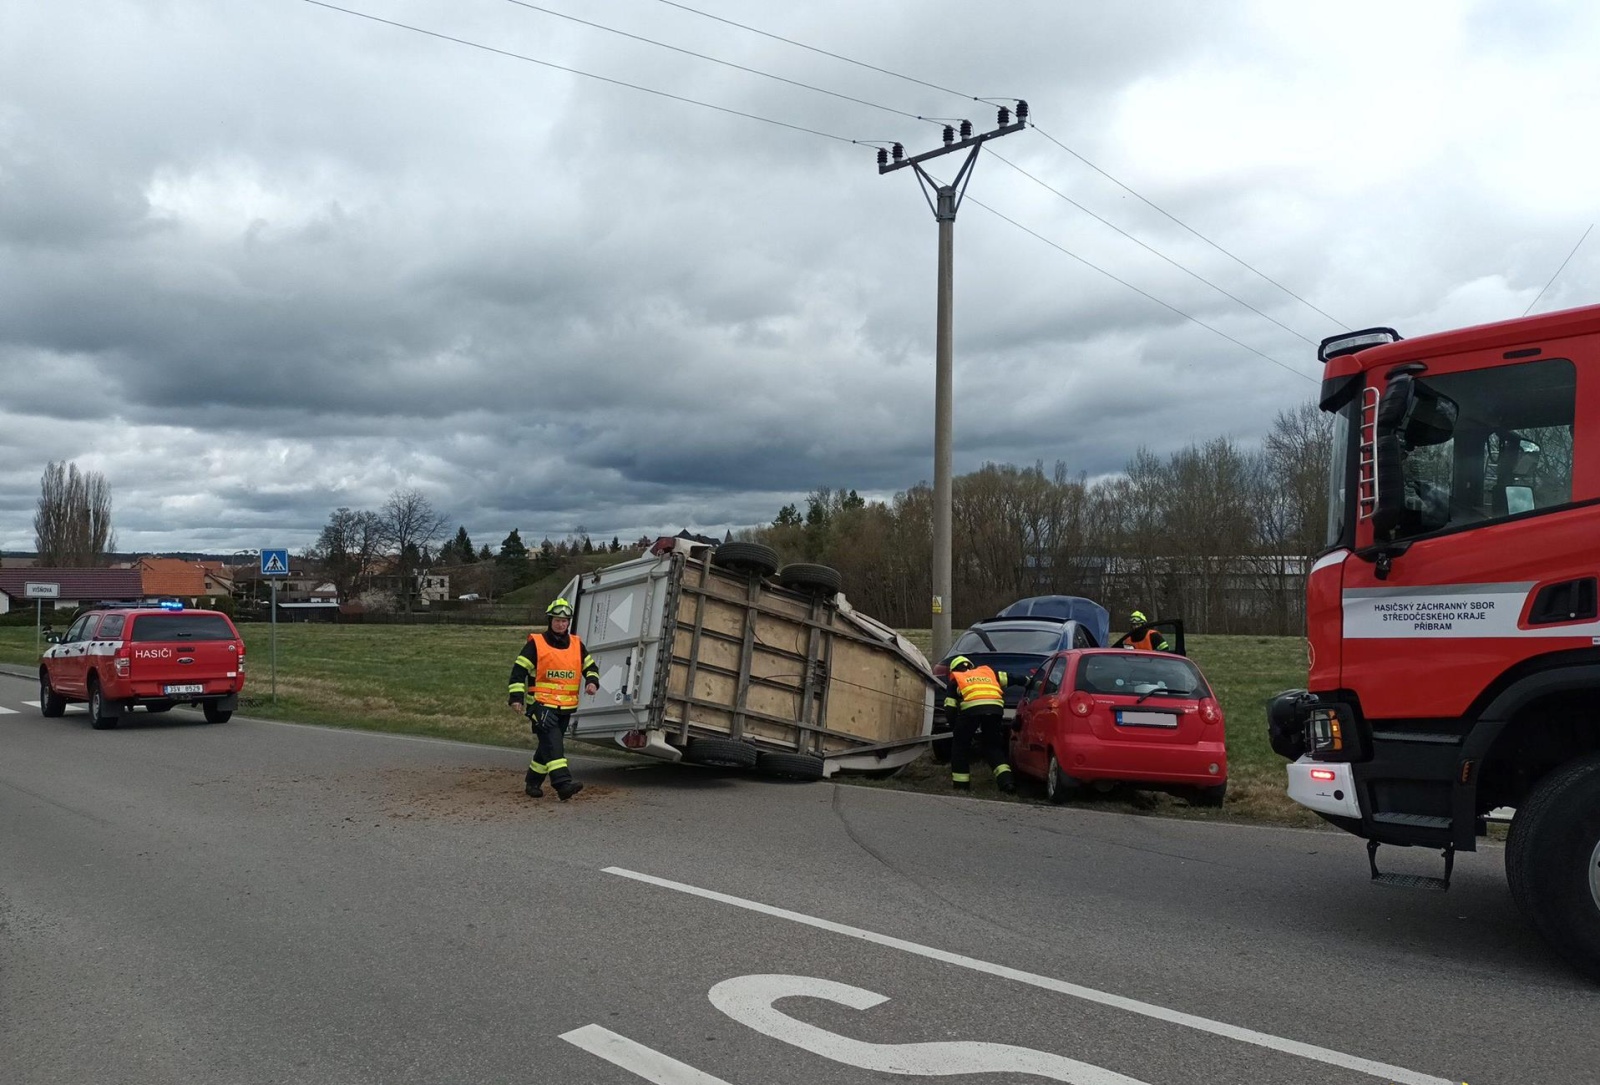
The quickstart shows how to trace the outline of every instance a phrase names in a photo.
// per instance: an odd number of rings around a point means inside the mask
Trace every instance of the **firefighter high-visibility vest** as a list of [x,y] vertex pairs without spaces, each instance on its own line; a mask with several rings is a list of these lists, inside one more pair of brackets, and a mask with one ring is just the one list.
[[1157,642],[1165,643],[1164,639],[1159,632],[1152,628],[1147,628],[1145,633],[1136,638],[1130,637],[1125,644],[1135,649],[1152,651],[1163,650],[1157,647]]
[[572,710],[578,706],[580,689],[582,684],[582,665],[584,650],[577,636],[569,636],[567,648],[554,648],[541,636],[536,647],[536,669],[530,691],[534,702],[563,710]]
[[1004,707],[1004,698],[1002,685],[994,670],[987,666],[978,666],[965,670],[953,672],[950,679],[956,684],[960,698],[959,709],[963,710],[981,706]]

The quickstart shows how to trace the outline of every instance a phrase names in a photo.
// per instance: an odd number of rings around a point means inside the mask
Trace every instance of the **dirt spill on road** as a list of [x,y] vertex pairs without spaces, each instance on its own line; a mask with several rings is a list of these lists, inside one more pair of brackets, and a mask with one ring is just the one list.
[[389,769],[379,773],[384,785],[378,795],[384,815],[401,820],[420,818],[457,818],[483,822],[526,819],[531,816],[550,815],[561,809],[577,809],[587,805],[615,802],[621,793],[618,788],[586,782],[583,791],[567,803],[562,803],[547,782],[543,799],[524,795],[522,776],[504,769],[443,767],[423,769]]

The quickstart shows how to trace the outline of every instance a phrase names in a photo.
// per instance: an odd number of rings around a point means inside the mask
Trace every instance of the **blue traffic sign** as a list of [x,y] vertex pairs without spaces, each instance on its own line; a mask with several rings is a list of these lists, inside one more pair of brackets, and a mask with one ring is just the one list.
[[287,549],[263,549],[260,553],[260,576],[289,576],[289,558]]

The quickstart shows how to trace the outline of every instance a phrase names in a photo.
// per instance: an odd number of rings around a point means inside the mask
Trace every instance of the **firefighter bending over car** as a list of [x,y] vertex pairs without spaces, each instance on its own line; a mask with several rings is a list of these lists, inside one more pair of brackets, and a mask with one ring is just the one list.
[[997,788],[1003,792],[1015,792],[1016,786],[1007,758],[1008,737],[1004,717],[1004,688],[1008,682],[1005,672],[997,672],[986,665],[976,666],[966,656],[958,656],[950,661],[944,702],[946,713],[951,721],[952,735],[950,760],[952,787],[960,791],[970,790],[973,740],[978,738],[980,753],[992,768]]
[[1130,628],[1123,641],[1123,647],[1138,650],[1161,651],[1170,651],[1168,643],[1162,634],[1150,625],[1147,617],[1141,610],[1133,610],[1130,615]]
[[568,601],[559,597],[547,607],[548,627],[544,633],[531,633],[511,669],[508,694],[510,707],[529,718],[538,744],[525,776],[525,793],[532,798],[542,797],[546,776],[562,802],[571,798],[585,786],[572,778],[564,752],[564,735],[571,715],[578,705],[580,685],[591,696],[598,690],[599,668],[570,628],[574,610]]

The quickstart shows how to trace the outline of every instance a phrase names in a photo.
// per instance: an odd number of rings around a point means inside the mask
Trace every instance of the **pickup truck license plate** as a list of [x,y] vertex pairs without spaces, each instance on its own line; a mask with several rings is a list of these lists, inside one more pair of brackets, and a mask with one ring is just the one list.
[[163,693],[168,695],[197,694],[204,692],[204,686],[201,684],[176,684],[163,686]]
[[1123,726],[1137,726],[1175,728],[1179,722],[1177,716],[1166,712],[1130,710],[1118,710],[1116,714],[1116,723]]

